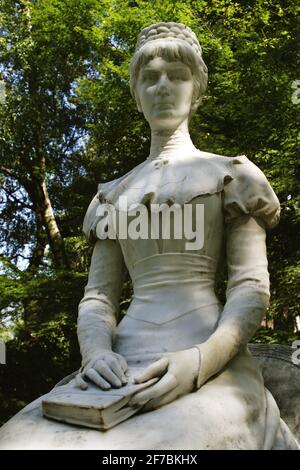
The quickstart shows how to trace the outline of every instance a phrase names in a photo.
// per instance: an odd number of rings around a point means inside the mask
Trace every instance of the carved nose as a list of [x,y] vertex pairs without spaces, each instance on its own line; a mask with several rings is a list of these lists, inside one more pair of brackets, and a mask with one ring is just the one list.
[[167,96],[169,93],[168,81],[166,77],[162,76],[159,81],[158,86],[157,92],[159,96]]

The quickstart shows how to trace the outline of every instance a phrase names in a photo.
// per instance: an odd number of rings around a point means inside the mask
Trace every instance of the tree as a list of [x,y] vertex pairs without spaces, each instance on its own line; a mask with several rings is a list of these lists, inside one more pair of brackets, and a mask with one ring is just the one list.
[[[1,108],[1,168],[3,187],[5,229],[2,236],[2,241],[5,251],[13,255],[20,255],[26,242],[30,247],[28,270],[35,272],[42,262],[47,244],[49,244],[55,266],[60,269],[68,269],[69,265],[64,245],[64,235],[61,229],[55,198],[51,194],[51,190],[59,178],[61,186],[69,183],[68,165],[70,157],[81,148],[80,140],[84,135],[84,121],[82,109],[79,105],[75,106],[72,101],[74,81],[87,72],[90,47],[86,35],[86,30],[92,26],[91,8],[95,2],[91,0],[77,2],[70,0],[65,2],[44,0],[37,2],[26,0],[15,2],[2,0],[1,27],[2,32],[0,57],[2,76],[6,84],[6,103]],[[16,217],[11,217],[17,207],[20,215]],[[25,217],[23,225],[19,226],[19,220]]]

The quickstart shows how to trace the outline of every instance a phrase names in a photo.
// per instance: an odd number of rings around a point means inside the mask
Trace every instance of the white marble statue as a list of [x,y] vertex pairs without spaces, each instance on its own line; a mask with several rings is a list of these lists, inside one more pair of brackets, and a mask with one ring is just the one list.
[[[146,405],[141,412],[106,432],[101,432],[53,422],[42,417],[40,397],[6,424],[0,432],[0,448],[161,449],[297,449],[298,445],[286,424],[281,420],[278,408],[272,396],[265,387],[258,365],[247,349],[247,344],[262,321],[269,301],[269,280],[264,229],[273,227],[278,221],[280,209],[278,199],[262,172],[244,156],[230,158],[201,151],[194,147],[188,132],[189,120],[198,107],[207,85],[207,68],[203,61],[201,47],[194,33],[182,23],[157,23],[142,30],[130,68],[131,90],[139,110],[143,113],[151,128],[151,150],[147,159],[121,178],[100,185],[85,217],[84,232],[94,247],[89,277],[84,296],[79,306],[78,333],[83,360],[82,369],[75,379],[78,388],[86,389],[92,381],[102,389],[121,387],[126,383],[127,367],[142,367],[137,383],[159,376],[158,382],[135,395],[130,406]],[[199,244],[195,246],[187,236],[177,237],[175,232],[183,222],[173,214],[170,236],[153,235],[149,225],[143,238],[120,237],[120,218],[114,227],[117,237],[105,238],[102,208],[109,204],[115,208],[117,216],[135,207],[146,207],[150,218],[153,205],[164,203],[179,209],[189,205],[186,217],[191,216],[202,236]],[[133,299],[124,318],[117,324],[121,288],[125,268],[129,271],[134,287]],[[213,291],[216,273],[226,254],[228,270],[227,299],[223,307]],[[203,223],[197,226],[197,214]]]

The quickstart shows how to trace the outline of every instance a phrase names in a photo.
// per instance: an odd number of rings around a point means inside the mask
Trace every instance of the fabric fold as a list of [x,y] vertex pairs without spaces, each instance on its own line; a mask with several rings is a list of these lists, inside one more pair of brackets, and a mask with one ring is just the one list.
[[231,158],[216,155],[198,151],[190,155],[177,156],[167,158],[147,159],[133,170],[122,177],[116,180],[98,185],[98,196],[99,202],[104,202],[112,204],[119,209],[119,199],[121,195],[127,199],[127,208],[146,203],[160,204],[164,203],[171,204],[176,203],[181,205],[187,203],[199,195],[212,194],[221,191],[227,183],[233,179],[233,172]]
[[175,203],[181,205],[187,204],[197,197],[222,192],[224,193],[223,202],[225,220],[228,224],[234,219],[243,215],[250,215],[261,220],[265,228],[272,228],[278,223],[280,215],[280,205],[277,197],[262,171],[245,156],[229,157],[197,151],[192,154],[152,159],[147,159],[125,175],[109,182],[99,184],[97,193],[90,205],[85,217],[83,230],[90,242],[97,239],[96,228],[98,221],[104,216],[99,216],[99,205],[104,204],[113,205],[115,209],[128,211],[141,205],[166,204],[170,206]]

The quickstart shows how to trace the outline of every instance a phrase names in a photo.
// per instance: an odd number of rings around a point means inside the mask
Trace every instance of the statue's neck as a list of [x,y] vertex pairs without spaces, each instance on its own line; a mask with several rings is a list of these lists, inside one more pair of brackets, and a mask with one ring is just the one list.
[[188,153],[193,153],[198,150],[194,146],[190,137],[188,129],[186,128],[178,128],[173,131],[156,131],[152,130],[151,137],[151,145],[149,159],[154,159],[160,157],[171,157]]

